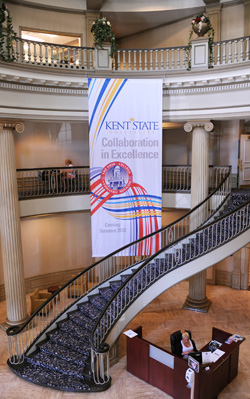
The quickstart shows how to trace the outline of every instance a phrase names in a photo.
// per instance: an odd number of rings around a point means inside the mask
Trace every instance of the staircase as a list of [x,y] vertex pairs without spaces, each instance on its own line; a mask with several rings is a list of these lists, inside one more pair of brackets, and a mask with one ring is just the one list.
[[[108,277],[106,267],[103,282],[72,303],[54,320],[43,329],[21,354],[19,350],[10,350],[10,357],[8,363],[13,372],[21,378],[39,385],[61,390],[73,392],[94,392],[106,390],[111,385],[111,379],[109,375],[108,356],[109,349],[114,343],[131,319],[145,306],[171,286],[205,269],[239,249],[250,241],[249,233],[250,213],[250,191],[246,190],[233,191],[224,206],[213,220],[206,218],[206,223],[201,227],[190,233],[183,234],[186,230],[186,222],[181,224],[183,228],[181,236],[174,240],[172,236],[170,242],[166,242],[166,236],[161,235],[162,247],[159,252],[124,268],[119,272],[113,270]],[[9,339],[9,346],[18,348],[18,340],[23,341],[20,337],[27,334],[27,327],[17,332],[15,328],[10,328],[7,332]],[[32,330],[37,327],[33,323]]]

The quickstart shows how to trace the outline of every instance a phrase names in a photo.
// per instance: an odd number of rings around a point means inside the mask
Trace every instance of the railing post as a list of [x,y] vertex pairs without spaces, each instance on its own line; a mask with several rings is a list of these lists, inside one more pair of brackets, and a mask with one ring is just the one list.
[[209,44],[208,46],[209,39],[207,38],[197,38],[199,39],[192,40],[191,43],[191,69],[201,70],[202,69],[208,69],[209,65]]
[[99,48],[95,47],[94,52],[94,68],[97,70],[110,70],[111,68],[111,60],[110,53],[111,45],[107,44],[106,44]]

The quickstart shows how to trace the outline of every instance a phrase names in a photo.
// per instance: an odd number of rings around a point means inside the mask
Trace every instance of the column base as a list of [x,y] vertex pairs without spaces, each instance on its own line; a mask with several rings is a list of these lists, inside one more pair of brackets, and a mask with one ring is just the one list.
[[4,324],[8,326],[8,327],[15,326],[19,326],[25,323],[29,318],[28,314],[24,319],[16,321],[11,321],[7,319],[6,318],[6,322]]
[[211,300],[209,300],[206,296],[204,299],[200,300],[193,299],[188,295],[183,306],[183,309],[188,310],[190,310],[198,312],[207,313],[211,304]]

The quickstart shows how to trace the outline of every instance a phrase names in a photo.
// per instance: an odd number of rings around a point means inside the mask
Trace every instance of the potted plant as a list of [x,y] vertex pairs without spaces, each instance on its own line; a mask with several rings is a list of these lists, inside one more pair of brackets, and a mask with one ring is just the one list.
[[207,16],[202,12],[201,12],[197,14],[196,14],[192,20],[190,34],[189,32],[188,44],[186,48],[186,62],[188,66],[186,69],[191,70],[190,52],[191,48],[191,40],[194,32],[200,37],[205,36],[203,35],[208,34],[209,39],[208,43],[209,51],[209,68],[213,68],[213,53],[214,33],[214,29],[211,24],[209,17]]
[[16,34],[14,30],[13,31],[12,19],[5,3],[0,3],[0,57],[3,61],[10,62],[14,60],[15,60],[14,50],[13,45],[13,39],[17,38],[16,37]]
[[94,45],[98,48],[102,48],[105,42],[109,42],[111,45],[110,56],[113,56],[115,49],[116,45],[115,44],[115,37],[110,23],[105,17],[98,19],[92,24],[91,31],[94,37]]

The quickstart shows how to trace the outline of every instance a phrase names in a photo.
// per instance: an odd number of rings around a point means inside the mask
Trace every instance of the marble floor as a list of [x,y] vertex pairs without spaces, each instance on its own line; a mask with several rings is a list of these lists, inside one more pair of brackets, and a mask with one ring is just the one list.
[[[207,286],[207,296],[212,302],[208,313],[204,314],[183,310],[182,305],[188,293],[188,282],[182,282],[157,298],[149,305],[128,325],[126,329],[143,325],[143,338],[170,351],[170,334],[177,329],[191,329],[197,348],[201,347],[211,339],[211,331],[213,326],[227,331],[231,333],[238,333],[247,338],[240,347],[239,374],[219,395],[217,399],[227,399],[238,398],[243,399],[250,398],[250,291],[240,291],[220,286]],[[99,393],[70,393],[47,389],[26,382],[15,376],[8,367],[6,363],[7,357],[7,338],[5,332],[0,329],[0,399],[29,399],[33,398],[40,399],[77,399],[81,398],[102,399],[145,399],[149,398],[170,399],[170,396],[140,380],[126,371],[126,336],[122,334],[119,341],[119,349],[120,359],[118,363],[111,368],[112,384],[109,390]],[[0,305],[0,324],[6,320],[6,309],[4,301]],[[27,306],[29,307],[29,296],[27,296]]]

